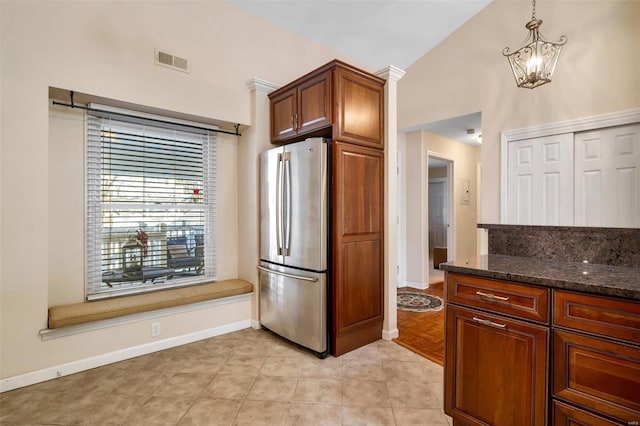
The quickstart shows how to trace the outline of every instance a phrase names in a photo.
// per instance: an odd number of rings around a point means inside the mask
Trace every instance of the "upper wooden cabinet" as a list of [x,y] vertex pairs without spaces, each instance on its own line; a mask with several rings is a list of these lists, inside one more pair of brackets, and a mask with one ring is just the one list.
[[288,86],[271,94],[271,131],[272,144],[287,141],[299,135],[306,134],[315,130],[331,126],[330,80],[332,75],[328,71],[320,74],[311,76],[304,81],[292,87]]
[[294,142],[312,136],[324,136],[337,140],[377,148],[384,148],[384,80],[339,61],[335,60],[273,92],[269,95],[271,103],[271,142],[275,144]]

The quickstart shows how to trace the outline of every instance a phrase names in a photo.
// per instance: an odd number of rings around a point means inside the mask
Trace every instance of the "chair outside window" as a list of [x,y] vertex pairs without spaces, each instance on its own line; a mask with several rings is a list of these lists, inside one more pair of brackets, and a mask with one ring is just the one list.
[[204,266],[204,249],[200,250],[198,246],[198,240],[196,237],[196,246],[189,249],[187,237],[175,237],[167,240],[167,266],[175,270],[180,270],[183,272],[191,272],[197,275],[201,274]]

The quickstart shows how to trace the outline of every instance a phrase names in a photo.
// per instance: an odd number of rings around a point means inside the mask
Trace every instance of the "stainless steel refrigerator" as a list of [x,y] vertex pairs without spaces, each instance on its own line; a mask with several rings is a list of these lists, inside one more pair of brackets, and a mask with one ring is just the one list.
[[328,351],[327,334],[327,222],[328,206],[327,173],[327,142],[321,138],[313,138],[303,141],[270,149],[260,155],[260,257],[259,274],[260,296],[260,322],[262,326],[289,340],[314,351],[323,357]]

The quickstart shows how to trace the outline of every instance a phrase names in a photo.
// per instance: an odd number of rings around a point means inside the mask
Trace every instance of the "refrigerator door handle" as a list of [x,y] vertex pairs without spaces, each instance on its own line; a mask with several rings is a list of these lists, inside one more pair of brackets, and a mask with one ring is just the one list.
[[291,232],[292,187],[291,170],[291,153],[287,152],[284,155],[284,162],[285,190],[286,196],[284,202],[286,202],[284,211],[286,216],[286,220],[284,229],[285,231],[283,235],[283,253],[286,257],[290,254]]
[[277,271],[267,268],[261,266],[257,266],[258,269],[268,273],[279,275],[286,277],[305,281],[316,282],[318,281],[318,278],[312,277],[301,276]]
[[276,175],[276,234],[277,254],[282,256],[283,252],[282,244],[283,222],[283,192],[283,179],[282,154],[278,152],[278,159]]

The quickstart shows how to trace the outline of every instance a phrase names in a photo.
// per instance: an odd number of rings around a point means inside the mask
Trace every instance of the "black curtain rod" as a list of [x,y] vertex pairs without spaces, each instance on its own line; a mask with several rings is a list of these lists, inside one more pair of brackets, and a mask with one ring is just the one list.
[[108,111],[77,105],[73,103],[65,103],[54,100],[52,100],[52,104],[55,105],[63,106],[72,108],[76,108],[88,111],[110,114],[131,118],[147,120],[160,123],[175,125],[202,130],[219,133],[229,134],[231,135],[240,136],[242,135],[238,132],[240,124],[235,124],[235,132],[233,132],[208,128],[179,123],[157,119],[137,116],[129,114],[118,112]]

